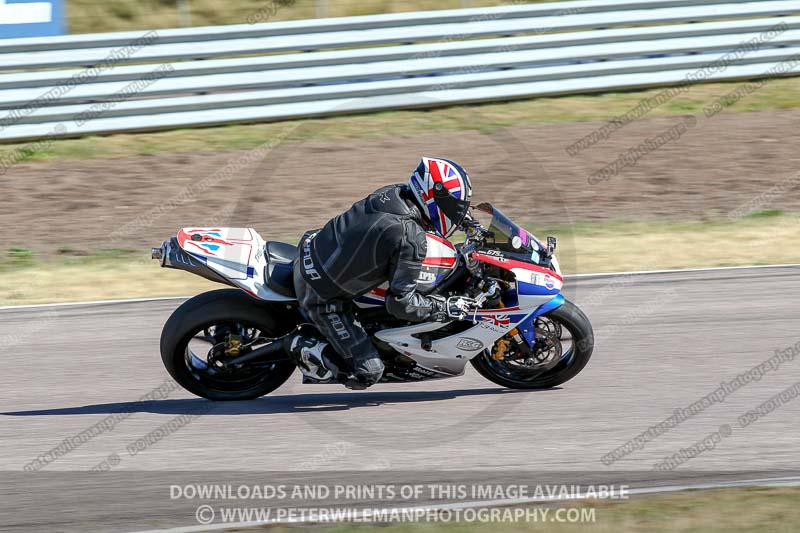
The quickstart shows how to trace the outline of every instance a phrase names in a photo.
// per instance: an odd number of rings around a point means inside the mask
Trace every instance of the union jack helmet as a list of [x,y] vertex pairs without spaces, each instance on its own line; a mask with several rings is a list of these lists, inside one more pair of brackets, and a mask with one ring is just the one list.
[[448,159],[423,157],[409,179],[409,187],[422,211],[423,216],[430,221],[437,231],[444,237],[450,236],[459,226],[468,212],[472,190],[468,175],[464,168]]

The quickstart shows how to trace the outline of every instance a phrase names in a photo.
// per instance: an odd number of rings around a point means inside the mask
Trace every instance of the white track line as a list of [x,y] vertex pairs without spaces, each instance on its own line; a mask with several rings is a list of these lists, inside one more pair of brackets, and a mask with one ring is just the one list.
[[49,307],[68,307],[98,305],[123,304],[148,302],[178,300],[182,300],[190,298],[192,296],[170,296],[168,297],[153,297],[143,298],[121,299],[86,301],[58,303],[28,304],[24,305],[0,306],[0,310],[8,310],[25,309]]
[[673,269],[659,270],[637,271],[614,272],[598,273],[591,273],[567,275],[566,278],[576,279],[600,277],[626,276],[637,275],[665,274],[684,273],[707,272],[736,270],[759,269],[782,268],[795,268],[800,267],[800,264],[774,264],[772,265],[756,265],[740,266],[718,267],[695,268],[689,269]]
[[[578,501],[590,499],[582,496],[574,497],[570,496],[566,497],[541,497],[463,502],[401,508],[385,508],[378,511],[372,510],[369,516],[362,513],[352,513],[351,520],[358,521],[373,516],[379,512],[413,513],[418,512],[457,510],[462,509],[492,507],[501,507],[531,504],[558,503],[568,501]],[[783,487],[800,486],[800,477],[783,477],[746,480],[713,482],[705,483],[632,488],[627,491],[630,495],[640,495],[675,492],[690,490],[699,490],[742,487]],[[246,529],[260,527],[267,525],[280,525],[322,523],[338,523],[333,521],[327,522],[321,522],[317,520],[288,518],[257,522],[243,522],[188,526],[163,529],[138,531],[132,533],[196,533],[214,531],[223,531],[229,529]]]
[[[579,274],[567,275],[564,279],[585,279],[609,277],[623,276],[669,274],[722,271],[756,269],[787,268],[799,268],[800,264],[774,264],[772,265],[757,265],[722,267],[715,267],[684,269],[638,271],[629,271]],[[186,300],[192,296],[170,296],[162,297],[85,301],[58,303],[31,304],[11,306],[0,306],[0,311],[50,307],[67,307],[101,305],[123,304],[177,300]]]

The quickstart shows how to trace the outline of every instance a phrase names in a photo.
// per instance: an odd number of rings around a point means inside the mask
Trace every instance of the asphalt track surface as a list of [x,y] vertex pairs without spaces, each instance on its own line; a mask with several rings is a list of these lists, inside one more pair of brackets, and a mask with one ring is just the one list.
[[[338,386],[301,385],[299,373],[272,395],[250,402],[208,403],[179,389],[156,401],[139,400],[166,382],[157,347],[162,325],[180,301],[163,301],[0,310],[0,338],[4,343],[0,392],[0,531],[127,531],[197,525],[193,514],[198,502],[170,498],[170,484],[246,482],[256,484],[309,481],[318,483],[471,482],[629,483],[638,486],[784,475],[800,470],[800,399],[789,401],[748,426],[740,427],[739,416],[800,381],[800,357],[788,360],[609,466],[600,458],[652,426],[774,356],[777,350],[800,350],[800,268],[767,268],[655,274],[567,280],[565,294],[587,312],[595,328],[596,348],[590,365],[575,379],[554,390],[526,392],[507,391],[483,379],[470,366],[464,377],[427,383],[377,386],[364,392],[350,392]],[[23,473],[24,465],[112,414],[125,414],[112,430],[104,432],[33,473]],[[711,448],[667,473],[653,472],[654,464],[718,431],[725,435]],[[182,415],[190,422],[133,455],[129,450],[139,438]],[[111,473],[86,473],[114,455],[119,458]]]

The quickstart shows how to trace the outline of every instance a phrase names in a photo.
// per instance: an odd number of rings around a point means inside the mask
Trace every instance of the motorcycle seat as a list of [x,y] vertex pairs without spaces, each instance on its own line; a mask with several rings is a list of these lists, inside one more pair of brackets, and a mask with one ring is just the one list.
[[265,251],[268,263],[292,263],[297,254],[297,247],[298,246],[276,241],[267,241],[265,245]]
[[293,279],[293,263],[294,259],[297,254],[297,247],[289,244],[276,241],[268,241],[265,245],[265,255],[267,260],[266,271],[267,287],[277,293],[288,297],[295,298],[296,296]]
[[288,297],[295,298],[296,294],[293,279],[293,263],[275,263],[267,266],[270,271],[267,280],[267,287],[277,293]]

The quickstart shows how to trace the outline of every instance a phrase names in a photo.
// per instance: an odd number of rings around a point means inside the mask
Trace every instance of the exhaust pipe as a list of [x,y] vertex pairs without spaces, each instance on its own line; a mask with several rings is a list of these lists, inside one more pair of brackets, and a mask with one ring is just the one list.
[[235,286],[234,284],[183,250],[178,243],[176,237],[172,237],[170,240],[162,242],[161,246],[157,248],[151,248],[151,258],[154,260],[159,260],[161,267],[183,270],[195,274],[208,280],[230,286]]
[[[224,366],[232,366],[257,360],[261,362],[278,362],[292,359],[285,352],[283,339],[285,336],[275,340],[271,343],[256,349],[250,352],[233,358],[223,362]],[[269,357],[283,353],[282,357]]]

